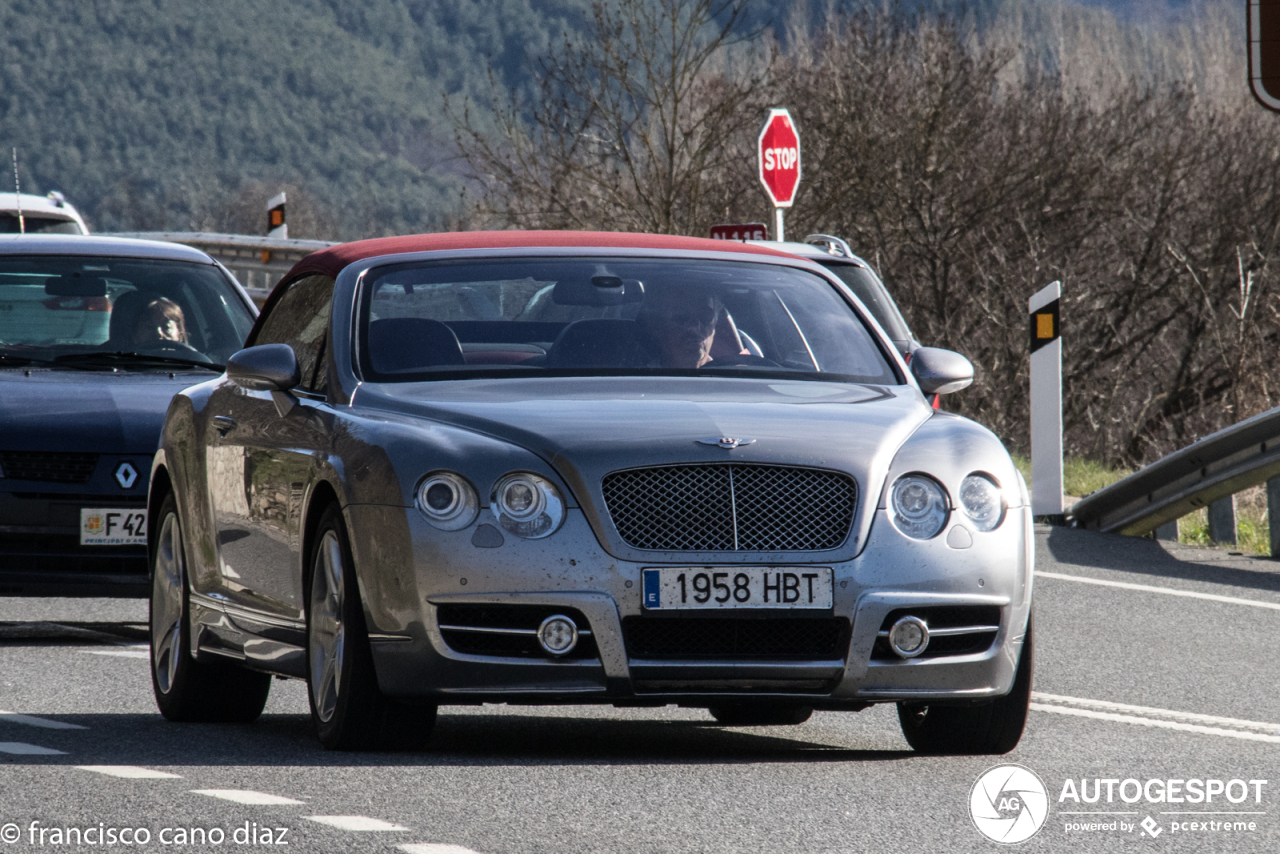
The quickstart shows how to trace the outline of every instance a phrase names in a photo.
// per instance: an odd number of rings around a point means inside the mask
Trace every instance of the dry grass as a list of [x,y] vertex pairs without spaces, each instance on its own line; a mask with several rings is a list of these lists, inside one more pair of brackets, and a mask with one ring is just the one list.
[[[1071,496],[1082,497],[1110,485],[1131,473],[1130,469],[1110,467],[1102,463],[1082,457],[1069,457],[1064,460],[1063,472],[1064,476],[1064,494]],[[1032,479],[1030,458],[1020,454],[1013,454],[1013,461],[1030,487]]]

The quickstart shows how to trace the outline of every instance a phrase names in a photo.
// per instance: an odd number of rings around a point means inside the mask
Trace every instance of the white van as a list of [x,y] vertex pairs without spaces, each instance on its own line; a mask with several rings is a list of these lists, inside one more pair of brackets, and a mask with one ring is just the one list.
[[[14,234],[24,231],[28,234],[42,233],[49,234],[88,234],[89,230],[83,219],[74,206],[67,202],[62,193],[54,191],[45,196],[38,196],[30,194],[0,193],[0,234]],[[25,227],[20,226],[19,210]]]

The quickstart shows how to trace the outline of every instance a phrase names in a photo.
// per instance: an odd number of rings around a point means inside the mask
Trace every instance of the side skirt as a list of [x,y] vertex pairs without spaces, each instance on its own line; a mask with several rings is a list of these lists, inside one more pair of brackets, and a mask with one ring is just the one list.
[[213,597],[191,592],[189,601],[192,612],[192,635],[190,647],[196,659],[201,661],[230,659],[249,669],[300,679],[306,679],[305,625],[300,622],[251,610]]

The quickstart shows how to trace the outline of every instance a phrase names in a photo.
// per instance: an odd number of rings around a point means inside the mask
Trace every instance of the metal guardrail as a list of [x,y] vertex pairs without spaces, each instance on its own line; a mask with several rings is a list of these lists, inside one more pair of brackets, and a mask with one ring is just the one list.
[[260,307],[271,290],[297,261],[315,251],[335,245],[325,241],[265,237],[259,236],[198,232],[121,232],[105,235],[172,242],[187,245],[202,250],[230,269]]
[[1280,475],[1280,408],[1276,408],[1217,432],[1152,464],[1125,478],[1080,500],[1067,511],[1067,517],[1080,527],[1130,535],[1144,535],[1191,512]]

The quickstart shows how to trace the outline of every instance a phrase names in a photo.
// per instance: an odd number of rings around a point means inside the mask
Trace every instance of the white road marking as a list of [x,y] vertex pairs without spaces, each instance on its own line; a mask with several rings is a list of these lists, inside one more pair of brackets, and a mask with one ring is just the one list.
[[237,790],[211,789],[209,790],[193,790],[194,793],[208,796],[247,805],[298,805],[304,803],[302,801],[272,794],[248,790]]
[[409,828],[364,816],[308,816],[309,820],[328,825],[341,829],[352,831],[407,831]]
[[1162,717],[1185,722],[1217,725],[1234,728],[1255,730],[1270,734],[1280,735],[1280,724],[1254,721],[1126,704],[1107,701],[1081,698],[1038,692],[1032,692],[1032,699],[1044,702],[1069,705],[1105,711],[1134,714],[1142,716]]
[[1280,603],[1233,597],[1183,590],[1165,587],[1098,579],[1037,570],[1034,576],[1052,579],[1071,581],[1102,586],[1205,600],[1228,604],[1249,606],[1280,611]]
[[37,717],[4,710],[0,710],[0,723],[7,722],[48,729],[71,730],[79,730],[88,729],[85,726]]
[[79,769],[125,779],[180,779],[180,775],[136,766],[91,765],[89,766],[75,766]]
[[151,654],[147,651],[121,650],[80,650],[81,653],[105,656],[146,659]]
[[450,844],[426,843],[413,843],[396,846],[406,854],[478,854],[474,850],[461,846]]
[[65,752],[25,743],[15,742],[0,742],[0,753],[19,755],[65,755]]
[[[1030,708],[1037,711],[1188,732],[1280,744],[1280,725],[1166,710],[1034,692]],[[1187,721],[1210,721],[1224,726],[1211,726]]]

